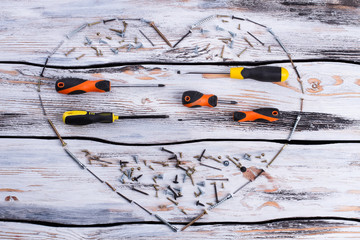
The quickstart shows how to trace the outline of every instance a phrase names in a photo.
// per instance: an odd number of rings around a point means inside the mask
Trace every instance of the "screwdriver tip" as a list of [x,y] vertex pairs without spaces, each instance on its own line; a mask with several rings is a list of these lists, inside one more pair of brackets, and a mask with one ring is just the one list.
[[231,104],[237,104],[239,103],[235,101],[231,101]]
[[165,87],[165,84],[158,84],[158,87]]

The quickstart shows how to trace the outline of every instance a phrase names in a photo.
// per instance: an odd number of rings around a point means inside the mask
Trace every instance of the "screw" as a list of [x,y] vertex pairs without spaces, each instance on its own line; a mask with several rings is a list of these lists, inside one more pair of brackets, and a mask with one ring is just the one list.
[[152,170],[154,170],[154,169],[151,165],[147,166]]
[[216,31],[223,31],[225,30],[217,25],[216,27]]
[[183,176],[183,182],[184,184],[187,176],[186,174],[182,174]]
[[77,57],[76,56],[76,60],[78,60],[86,55],[84,54],[81,55]]
[[204,187],[205,185],[205,181],[203,181],[196,184],[199,186],[200,186]]
[[178,195],[173,188],[169,185],[167,188],[172,192],[175,200],[176,200],[176,199]]
[[176,175],[174,180],[173,183],[178,184],[178,175]]
[[89,23],[88,25],[89,27],[97,24],[101,23],[101,21],[96,21],[98,22]]
[[241,30],[241,26],[242,25],[238,24],[238,28],[236,29]]
[[157,177],[155,178],[159,179],[163,179],[163,175],[161,174],[159,174],[155,176]]
[[225,46],[225,44],[222,48],[221,52],[220,57],[223,58],[224,50]]
[[196,203],[196,206],[206,206],[198,200]]
[[147,161],[145,160],[143,160],[145,166],[147,166]]
[[167,44],[171,47],[173,46],[171,44],[167,39],[156,26],[154,23],[155,22],[150,22],[149,25],[154,28],[154,29]]
[[127,28],[127,24],[128,25],[124,20],[123,23],[124,28],[123,32],[124,34]]
[[185,214],[186,216],[187,214],[184,209],[181,209],[181,212]]
[[271,52],[271,46],[268,46],[268,52],[272,53]]
[[236,33],[229,31],[228,31],[231,36],[232,37],[234,38],[238,35]]
[[141,178],[143,175],[142,174],[138,176],[133,178],[132,180],[137,182],[139,178]]
[[152,180],[156,183],[157,183],[156,178],[157,177],[153,177]]
[[222,181],[221,186],[224,190],[224,183]]
[[254,47],[246,37],[243,37],[243,38],[249,45],[250,46],[254,48]]
[[[123,34],[123,31],[121,30],[119,30],[111,28],[108,30],[118,33]],[[99,33],[99,35],[100,35],[100,34]]]
[[134,171],[134,168],[131,168],[130,176],[131,178]]
[[106,36],[106,39],[111,40],[112,40],[112,38],[108,36]]
[[92,41],[86,36],[85,35],[85,40],[86,40],[88,45],[91,45],[92,43]]
[[204,194],[204,193],[200,188],[199,186],[198,188],[200,195]]
[[101,39],[99,39],[99,43],[102,44],[100,43],[105,44],[109,44],[107,42]]
[[141,169],[141,167],[137,167],[137,170],[140,171]]
[[118,53],[118,49],[114,48],[110,48],[110,49],[116,56]]
[[[175,201],[168,197],[167,198],[168,200],[177,206],[179,203]],[[175,199],[176,199],[176,198],[175,197]]]
[[225,166],[229,166],[229,161],[225,160],[224,162],[223,160],[223,165]]
[[66,54],[65,52],[65,56],[67,56],[74,51],[75,51],[76,48],[74,48],[70,49]]

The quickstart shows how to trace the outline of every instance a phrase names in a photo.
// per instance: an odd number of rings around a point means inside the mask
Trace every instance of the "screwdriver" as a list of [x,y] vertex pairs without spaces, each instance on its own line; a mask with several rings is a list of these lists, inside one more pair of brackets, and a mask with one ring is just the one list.
[[[267,66],[262,66],[264,67],[246,68],[242,67],[230,68],[230,73],[230,78],[239,79],[246,79],[248,78],[264,82],[282,82],[286,81],[289,75],[289,73],[286,68],[281,67]],[[203,74],[203,77],[207,77],[208,78],[213,77],[212,74],[217,75],[219,74],[228,76],[229,74],[229,73],[219,73],[191,72],[187,72],[183,74]],[[176,73],[181,74],[180,70]]]
[[182,96],[182,104],[187,107],[191,108],[195,108],[203,106],[212,107],[216,107],[217,103],[230,104],[237,104],[237,102],[235,101],[230,101],[218,100],[217,96],[212,94],[204,94],[200,92],[196,91],[185,91]]
[[[280,113],[278,109],[276,108],[260,108],[250,111],[237,111],[233,113],[233,120],[237,122],[273,122],[279,120]],[[196,118],[178,119],[178,121],[182,121],[201,120],[228,120],[228,118],[222,117],[218,118],[214,117],[210,118]]]
[[58,80],[57,79],[55,87],[57,92],[59,93],[66,94],[80,94],[88,92],[109,92],[112,86],[113,87],[163,87],[166,85],[162,84],[134,84],[124,85],[126,84],[121,85],[111,86],[111,85],[110,81],[106,80],[97,80],[93,81],[89,80],[85,80],[77,78],[63,78]]
[[74,125],[86,125],[99,122],[102,123],[112,123],[116,120],[121,119],[130,119],[151,118],[167,118],[170,116],[166,115],[140,115],[118,116],[110,112],[107,112],[95,113],[87,111],[68,111],[63,114],[63,121],[65,124]]

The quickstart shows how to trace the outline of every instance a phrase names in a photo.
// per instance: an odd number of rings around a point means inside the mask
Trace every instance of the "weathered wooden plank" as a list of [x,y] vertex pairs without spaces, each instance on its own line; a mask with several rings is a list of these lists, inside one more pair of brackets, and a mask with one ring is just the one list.
[[[60,41],[65,40],[58,52],[50,59],[49,64],[64,65],[85,65],[91,63],[95,63],[119,61],[169,61],[173,62],[224,61],[220,56],[221,49],[225,44],[217,38],[224,37],[232,37],[227,31],[231,31],[237,34],[234,38],[233,48],[225,47],[224,59],[236,61],[251,61],[280,60],[288,59],[271,35],[262,27],[247,21],[234,20],[227,18],[216,18],[204,24],[204,29],[210,31],[204,34],[197,29],[175,49],[171,49],[148,24],[140,21],[128,21],[129,25],[124,42],[118,44],[123,38],[115,35],[109,28],[117,28],[122,29],[122,22],[118,21],[98,24],[88,27],[69,40],[64,36],[85,23],[91,23],[114,17],[135,18],[143,18],[155,22],[173,45],[188,31],[189,27],[201,19],[213,14],[236,16],[250,19],[272,28],[295,58],[328,58],[358,61],[359,55],[357,37],[360,33],[357,26],[359,11],[356,3],[351,4],[347,3],[334,4],[333,1],[318,3],[312,1],[294,2],[276,1],[249,1],[245,3],[235,3],[231,1],[224,1],[214,4],[210,2],[192,1],[180,3],[153,3],[158,7],[142,9],[142,5],[147,5],[147,1],[123,1],[120,6],[111,0],[95,9],[91,1],[83,1],[75,5],[69,2],[54,3],[50,4],[45,1],[33,3],[25,1],[15,7],[12,1],[2,1],[3,10],[2,22],[6,23],[1,30],[0,49],[2,53],[1,60],[22,60],[40,63],[44,63],[46,56],[57,46]],[[144,48],[132,50],[120,49],[119,54],[114,55],[110,48],[115,48],[134,43],[135,36],[143,43]],[[94,50],[84,44],[85,36],[89,37],[95,46],[103,51],[103,56],[97,57]],[[154,43],[154,48],[139,34],[139,28],[143,30]],[[251,32],[265,43],[265,47],[251,38],[247,31]],[[208,51],[195,53],[195,47],[203,48],[212,43]],[[63,54],[75,46],[77,50],[66,58]],[[250,39],[255,48],[250,48],[243,39],[244,36]],[[245,47],[249,49],[240,57],[236,57]],[[79,61],[74,58],[83,54],[87,54]],[[98,43],[100,38],[109,42],[105,44]],[[220,26],[225,31],[216,31],[216,26]],[[271,54],[267,50],[269,45],[272,49]],[[113,40],[107,40],[105,36],[110,36]],[[310,2],[309,7],[303,4]],[[237,29],[240,22],[241,30]],[[171,8],[172,14],[167,14]]]
[[[198,222],[252,222],[291,217],[314,217],[312,216],[358,218],[358,172],[359,144],[305,145],[288,145],[268,169],[264,160],[270,161],[281,146],[280,144],[261,142],[215,142],[184,144],[167,147],[176,153],[181,152],[185,168],[194,166],[197,170],[193,175],[194,183],[205,181],[205,187],[200,187],[205,193],[199,197],[194,197],[194,192],[199,192],[198,185],[193,186],[188,178],[183,182],[183,171],[175,167],[174,160],[166,160],[172,155],[161,151],[159,146],[138,147],[130,146],[117,146],[89,141],[68,140],[70,150],[99,177],[108,182],[129,198],[135,200],[151,211],[157,213],[171,221],[185,223],[201,212],[201,206],[196,206],[195,202],[199,200],[203,203],[214,202],[214,188],[206,178],[229,178],[224,183],[224,189],[218,181],[219,199],[223,198],[226,194],[232,192],[247,181],[238,168],[231,163],[228,167],[211,159],[203,159],[203,163],[222,169],[221,171],[201,166],[193,156],[198,155],[206,148],[205,157],[211,155],[221,161],[227,160],[227,156],[239,158],[242,165],[265,169],[266,175],[260,177],[229,200],[213,210]],[[57,140],[1,139],[0,150],[1,155],[0,170],[0,217],[6,219],[16,219],[53,222],[67,224],[100,224],[122,222],[157,221],[134,205],[130,205],[85,171],[81,170],[66,154]],[[119,160],[130,162],[123,170],[134,168],[133,176],[143,175],[137,184],[124,177],[125,185],[120,182],[122,174],[119,170]],[[181,188],[183,197],[177,199],[180,205],[176,206],[165,198],[172,196],[164,194],[168,185]],[[99,163],[93,160],[90,166],[83,149],[109,163]],[[163,174],[163,179],[156,178],[159,186],[158,199],[155,195],[153,176]],[[146,192],[149,196],[132,191],[132,185]],[[252,154],[252,161],[243,160],[244,153]],[[16,196],[19,201],[3,201],[8,196]],[[166,162],[170,165],[164,168],[155,161]],[[139,163],[134,162],[132,155],[138,155]],[[179,184],[171,183],[177,174]],[[255,158],[262,153],[266,154],[263,159]],[[182,214],[181,209],[185,210],[188,215]],[[150,164],[154,170],[149,169]],[[146,167],[143,160],[147,161]]]
[[204,239],[205,235],[207,239],[298,239],[352,239],[360,237],[359,225],[353,222],[341,221],[316,221],[296,221],[264,224],[260,225],[226,225],[220,224],[195,226],[183,232],[174,233],[168,230],[166,226],[143,224],[114,226],[105,228],[94,227],[88,228],[81,228],[51,227],[20,223],[8,223],[0,222],[0,235],[2,239],[50,239],[126,239]]
[[[358,66],[349,64],[337,63],[299,63],[298,68],[303,77],[303,83],[306,94],[302,95],[295,75],[288,64],[276,65],[288,68],[291,76],[284,84],[264,83],[252,80],[241,80],[226,78],[210,79],[200,75],[177,74],[178,69],[182,72],[196,71],[225,72],[230,71],[228,66],[191,66],[153,65],[105,68],[86,70],[64,70],[46,69],[45,78],[34,77],[39,74],[40,68],[18,65],[1,65],[1,97],[2,101],[1,130],[3,136],[54,136],[41,110],[37,89],[38,80],[42,82],[41,93],[47,113],[63,136],[76,136],[95,137],[113,141],[138,143],[171,142],[206,138],[227,139],[286,139],[293,126],[300,107],[300,97],[304,98],[303,115],[293,139],[322,140],[359,140],[359,111],[354,111],[354,106],[358,106],[359,92],[359,81],[356,74]],[[55,80],[62,77],[77,77],[85,79],[110,79],[113,84],[134,83],[166,83],[166,88],[125,88],[115,88],[109,93],[91,93],[70,96],[56,93],[54,86]],[[110,124],[100,124],[85,126],[70,126],[62,124],[62,114],[68,110],[109,111],[124,115],[149,113],[168,114],[171,118],[163,120],[125,120]],[[188,109],[181,104],[182,91],[196,90],[206,93],[214,93],[221,99],[239,101],[237,105],[220,105],[214,108]],[[255,109],[262,107],[277,107],[283,114],[281,120],[270,124],[258,123],[239,123],[232,121],[232,112]],[[209,119],[202,121],[178,121],[178,119],[185,119],[199,117]],[[217,121],[211,121],[213,117],[226,119]]]

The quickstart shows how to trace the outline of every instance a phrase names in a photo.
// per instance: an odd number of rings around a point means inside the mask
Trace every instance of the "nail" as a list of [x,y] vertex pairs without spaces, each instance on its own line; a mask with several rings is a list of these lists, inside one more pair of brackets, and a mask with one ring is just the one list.
[[140,190],[135,188],[136,187],[132,187],[131,189],[137,192],[141,193],[145,195],[149,195],[149,194]]
[[173,183],[178,184],[178,175],[176,175],[174,180]]
[[147,40],[152,46],[155,46],[151,40],[140,30],[139,31]]
[[159,150],[164,151],[170,153],[170,154],[174,154],[175,156],[175,153],[169,150],[164,148],[165,147],[161,147],[161,149]]
[[201,160],[206,150],[207,149],[204,149],[201,154],[199,158],[198,157],[198,161],[202,162],[201,161]]
[[202,166],[203,166],[217,170],[222,171],[222,169],[208,165],[201,163],[199,164]]
[[229,179],[227,178],[208,178],[205,180],[214,181],[229,181]]
[[247,31],[247,33],[251,36],[261,44],[264,46],[265,44],[256,37],[251,33]]
[[216,182],[212,182],[214,183],[211,183],[211,185],[214,185],[214,189],[216,202],[217,204],[219,202],[218,197],[217,189]]
[[178,39],[178,42],[172,47],[174,48],[182,41],[190,34],[192,33],[192,30],[189,30],[184,36],[183,35],[179,41]]
[[198,200],[196,203],[196,206],[206,206]]

